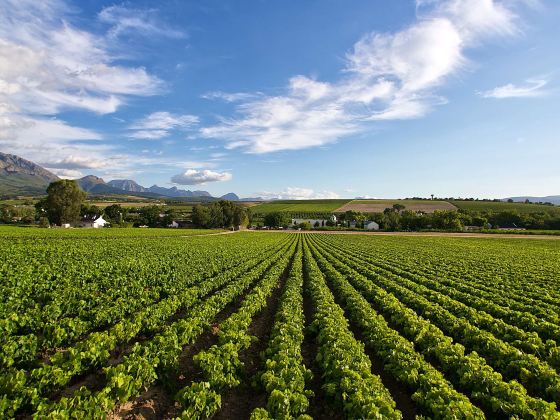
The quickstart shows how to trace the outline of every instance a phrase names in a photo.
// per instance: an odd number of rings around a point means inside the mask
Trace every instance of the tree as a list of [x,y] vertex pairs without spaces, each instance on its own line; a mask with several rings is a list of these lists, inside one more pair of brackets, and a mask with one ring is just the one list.
[[159,206],[156,205],[152,206],[147,206],[142,208],[140,212],[140,216],[139,221],[141,225],[146,225],[150,227],[155,227],[159,225],[161,221],[160,217],[160,213],[161,209]]
[[272,227],[284,227],[288,226],[289,222],[288,216],[284,213],[280,212],[273,212],[266,214],[264,217],[264,222],[265,226]]
[[394,211],[400,213],[402,209],[403,211],[405,208],[405,206],[399,203],[394,203],[392,207]]
[[114,224],[119,224],[123,222],[124,217],[126,213],[126,210],[118,204],[114,204],[109,206],[105,207],[104,211],[104,215]]
[[49,220],[51,223],[59,225],[66,223],[74,223],[79,219],[81,206],[87,195],[79,186],[77,182],[73,180],[61,180],[51,183],[47,189],[46,209]]
[[248,221],[247,213],[243,207],[238,205],[237,204],[234,208],[233,213],[233,225],[236,229],[239,226],[246,224]]
[[81,205],[80,216],[90,219],[94,219],[102,214],[101,210],[98,206],[94,205],[89,205],[85,203]]
[[218,203],[213,203],[210,207],[209,216],[210,222],[208,227],[216,228],[220,227],[224,227],[226,223],[224,212],[222,206]]
[[191,216],[193,224],[198,227],[205,228],[209,227],[210,221],[209,207],[198,204],[193,206]]

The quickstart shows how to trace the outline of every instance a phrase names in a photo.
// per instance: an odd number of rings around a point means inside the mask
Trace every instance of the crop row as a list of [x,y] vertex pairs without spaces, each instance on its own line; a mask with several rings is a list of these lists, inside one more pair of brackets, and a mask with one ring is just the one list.
[[[475,352],[467,353],[461,344],[454,343],[451,337],[447,336],[436,326],[416,313],[393,295],[377,285],[375,281],[379,276],[365,267],[357,259],[351,260],[346,255],[335,250],[323,247],[322,254],[340,273],[344,275],[357,290],[405,337],[412,341],[417,349],[427,360],[436,361],[440,368],[460,391],[466,392],[471,399],[479,404],[489,413],[527,418],[556,418],[560,415],[555,411],[555,404],[546,402],[540,399],[529,396],[525,388],[515,381],[506,382],[500,373],[493,370],[482,357]],[[426,308],[422,315],[428,315],[433,308]],[[370,274],[365,277],[361,272]]]

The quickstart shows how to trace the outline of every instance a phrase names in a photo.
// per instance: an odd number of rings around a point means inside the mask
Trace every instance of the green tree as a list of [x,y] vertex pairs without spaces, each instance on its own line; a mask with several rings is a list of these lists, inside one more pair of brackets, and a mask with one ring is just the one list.
[[87,195],[79,186],[77,182],[73,180],[61,180],[51,183],[47,189],[46,209],[49,220],[51,223],[59,225],[66,223],[74,223],[79,219],[81,206]]
[[146,225],[150,227],[154,227],[158,226],[161,222],[160,214],[161,210],[160,206],[155,205],[153,206],[146,206],[141,209],[140,214],[139,223],[142,225]]
[[118,224],[122,223],[126,214],[126,210],[121,206],[117,204],[114,204],[109,206],[105,207],[104,211],[104,215],[114,224]]
[[193,206],[191,216],[192,222],[196,227],[205,228],[209,227],[210,221],[210,212],[208,207],[198,204]]
[[247,224],[248,220],[247,213],[245,209],[241,206],[239,205],[235,205],[233,212],[233,226],[236,228],[245,224]]
[[284,227],[288,226],[289,222],[289,219],[287,214],[280,212],[273,212],[266,214],[264,217],[264,225],[270,227]]
[[94,205],[88,205],[87,203],[83,203],[81,206],[80,212],[80,216],[85,217],[89,219],[93,219],[101,215],[102,213],[101,209],[98,206]]
[[223,209],[220,203],[213,203],[210,207],[209,216],[210,222],[208,227],[216,228],[225,226],[226,222]]
[[405,209],[405,206],[399,203],[395,203],[394,205],[393,203],[392,209],[396,212],[400,212]]

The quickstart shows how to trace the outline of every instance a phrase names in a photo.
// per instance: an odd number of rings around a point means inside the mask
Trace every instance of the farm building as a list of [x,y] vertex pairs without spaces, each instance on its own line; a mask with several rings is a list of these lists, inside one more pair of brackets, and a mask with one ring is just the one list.
[[81,226],[87,228],[100,228],[105,227],[105,225],[109,223],[101,216],[98,217],[93,219],[83,219],[81,223]]
[[379,224],[373,221],[368,221],[364,222],[364,229],[369,230],[379,230],[380,228]]
[[320,227],[326,226],[328,220],[326,219],[292,219],[292,225],[295,226],[302,223],[308,223],[313,227],[315,227],[317,222],[318,223]]
[[317,223],[319,227],[322,227],[327,226],[328,221],[329,222],[336,223],[337,219],[335,215],[333,214],[328,217],[329,218],[323,219],[324,218],[319,219],[301,218],[296,218],[292,219],[292,226],[295,226],[302,223],[309,223],[312,227],[316,227]]

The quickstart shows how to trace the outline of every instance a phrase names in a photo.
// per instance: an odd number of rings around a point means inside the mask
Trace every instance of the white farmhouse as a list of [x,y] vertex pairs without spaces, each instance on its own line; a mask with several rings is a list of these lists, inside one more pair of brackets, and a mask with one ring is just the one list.
[[366,221],[364,224],[364,229],[367,230],[379,230],[380,228],[379,224],[373,221]]
[[91,228],[100,228],[105,227],[105,225],[109,223],[105,220],[104,220],[102,216],[100,216],[94,219],[87,219],[82,221],[81,225],[82,227]]
[[292,225],[295,226],[302,223],[308,223],[312,226],[310,227],[315,227],[316,223],[318,223],[320,228],[321,227],[326,226],[327,220],[325,219],[292,219]]

